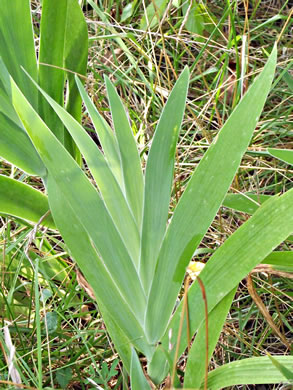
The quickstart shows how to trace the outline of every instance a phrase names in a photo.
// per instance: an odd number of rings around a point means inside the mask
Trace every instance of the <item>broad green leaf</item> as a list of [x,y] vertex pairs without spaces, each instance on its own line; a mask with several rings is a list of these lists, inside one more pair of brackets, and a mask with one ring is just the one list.
[[[232,236],[227,239],[224,243],[213,255],[209,260],[200,274],[201,279],[205,287],[209,312],[256,266],[278,246],[289,234],[293,228],[293,188],[280,197],[276,196],[265,202],[246,223],[241,226]],[[200,289],[197,283],[193,283],[189,289],[188,296],[188,301],[192,303],[196,310],[189,312],[191,334],[194,334],[204,319],[204,307]],[[169,343],[175,343],[181,315],[182,305],[181,303],[172,318],[164,336],[161,341],[164,348],[168,348]],[[161,379],[161,372],[165,359],[158,349],[149,368],[149,372],[152,378]],[[181,338],[179,353],[180,355],[186,347],[186,335],[183,331]],[[173,336],[170,341],[168,333],[171,328]],[[170,355],[174,355],[173,349]]]
[[141,20],[140,25],[140,29],[145,30],[148,28],[152,28],[156,26],[159,22],[164,13],[166,7],[168,2],[167,0],[152,0],[146,9],[146,14],[144,14]]
[[259,208],[260,204],[264,203],[266,201],[272,197],[269,195],[259,195],[246,193],[244,194],[227,194],[222,204],[225,208],[226,207],[239,211],[244,212],[251,215],[252,214]]
[[93,102],[91,101],[78,77],[75,78],[80,93],[95,128],[97,135],[102,146],[105,157],[115,177],[123,191],[125,192],[120,159],[119,148],[114,133],[105,120],[99,113]]
[[283,161],[288,164],[293,165],[293,150],[283,149],[277,149],[269,148],[268,151],[272,156],[278,159]]
[[140,361],[134,348],[132,348],[131,364],[130,373],[131,389],[134,390],[151,390],[151,387],[146,378],[143,372]]
[[[255,357],[233,362],[220,367],[209,373],[208,386],[209,390],[219,390],[229,386],[251,384],[274,384],[289,383],[286,379],[274,365],[268,357],[264,356],[262,357]],[[293,357],[289,356],[276,356],[275,359],[281,364],[285,366],[288,370],[292,369],[293,361]]]
[[[206,321],[203,321],[197,333],[194,341],[188,355],[187,365],[185,370],[184,381],[184,388],[199,388],[205,375],[206,362],[205,358],[206,352],[206,340],[205,333]],[[208,350],[209,362],[217,343],[235,295],[236,289],[234,289],[221,300],[210,313],[208,317]],[[193,307],[192,302],[190,307]]]
[[293,384],[293,374],[292,367],[291,365],[290,369],[286,368],[285,366],[272,356],[268,353],[267,355],[275,367],[279,370],[281,374]]
[[264,259],[263,259],[262,263],[265,264],[271,265],[273,269],[274,269],[287,272],[293,272],[293,252],[291,251],[275,251],[270,254]]
[[[61,2],[57,0],[43,0],[40,33],[39,71],[39,84],[55,101],[62,105],[64,100],[64,88],[65,78],[63,66],[64,66],[64,44],[67,13],[67,0]],[[43,119],[62,144],[64,143],[64,129],[62,124],[54,111],[43,98],[40,101],[40,111]]]
[[114,344],[119,356],[123,363],[123,365],[126,369],[128,373],[130,373],[131,359],[131,350],[133,342],[132,343],[122,330],[120,325],[117,322],[117,316],[115,319],[111,315],[111,310],[112,312],[111,306],[108,311],[105,305],[104,307],[100,300],[99,303],[99,308],[102,314],[103,320],[105,322],[107,330],[110,336],[110,337]]
[[69,90],[67,98],[66,107],[67,111],[79,122],[81,121],[81,111],[82,101],[77,87],[75,81],[74,73],[81,75],[86,75],[88,56],[88,30],[86,21],[84,15],[80,6],[76,0],[68,0],[65,37],[64,66],[67,71],[68,85]]
[[36,91],[31,89],[31,84],[29,80],[22,70],[21,66],[29,73],[34,80],[37,80],[37,64],[34,43],[33,28],[30,9],[30,0],[15,0],[12,5],[11,0],[1,0],[0,25],[0,56],[8,70],[9,74],[11,75],[33,107],[37,109],[38,101],[38,95]]
[[[186,268],[196,248],[202,239],[218,210],[240,164],[241,159],[247,148],[270,89],[276,65],[276,46],[273,51],[260,75],[255,81],[233,112],[211,145],[193,174],[176,208],[160,251],[148,302],[146,318],[146,328],[150,342],[158,342],[165,330],[175,304],[184,276]],[[160,318],[159,322],[153,319]]]
[[204,28],[204,10],[201,5],[197,4],[197,2],[193,2],[193,4],[190,9],[189,8],[191,2],[187,2],[189,3],[184,4],[182,8],[184,19],[186,18],[186,14],[188,10],[189,10],[189,13],[184,27],[187,30],[198,35],[199,36],[195,39],[201,41],[202,39],[203,34]]
[[[44,194],[30,186],[6,176],[0,175],[0,213],[7,214],[36,223],[48,212],[49,208],[48,199]],[[55,225],[51,215],[48,215],[42,223],[44,225],[54,229]]]
[[[48,170],[48,178],[55,183],[54,190],[48,190],[49,201],[56,196],[57,189],[67,200],[68,205],[86,231],[89,237],[88,241],[93,247],[103,262],[103,266],[117,285],[122,296],[140,321],[142,322],[145,308],[145,296],[137,272],[112,219],[98,193],[82,171],[29,104],[12,79],[12,91],[13,103],[16,110]],[[102,276],[98,283],[104,284]],[[106,283],[103,287],[107,290]]]
[[83,155],[92,174],[98,186],[99,190],[115,224],[134,263],[137,268],[140,248],[140,238],[137,226],[119,185],[116,180],[103,155],[95,143],[82,127],[64,108],[59,105],[35,83],[42,94],[61,120],[76,143],[79,149]]
[[126,5],[123,9],[120,21],[122,23],[132,16],[134,11],[137,0],[134,0]]
[[109,79],[105,77],[106,86],[108,95],[115,132],[119,148],[126,195],[130,207],[137,223],[139,230],[141,229],[143,198],[143,188],[144,184],[140,160],[134,136],[126,113],[121,100],[113,85]]
[[[64,98],[64,88],[65,78],[68,77],[68,89],[66,106],[68,111],[79,121],[81,120],[81,99],[74,78],[73,72],[80,74],[85,74],[87,66],[88,42],[87,27],[84,16],[77,0],[65,0],[61,3],[57,0],[44,0],[42,9],[39,68],[39,84],[58,104],[63,105]],[[65,131],[61,122],[52,109],[43,98],[41,99],[42,105],[42,117],[57,137],[74,156],[76,155],[75,147],[69,134]]]
[[19,125],[2,113],[0,108],[0,156],[14,165],[15,165],[28,174],[34,176],[39,176],[44,177],[46,174],[46,169],[31,141],[20,122]]
[[[62,235],[71,253],[94,292],[103,317],[111,335],[116,335],[116,341],[120,335],[116,324],[119,324],[121,331],[125,334],[132,344],[147,356],[150,356],[152,352],[145,339],[144,333],[135,315],[131,309],[129,304],[122,296],[118,285],[105,265],[103,260],[95,249],[90,237],[87,231],[77,215],[74,211],[70,200],[53,178],[49,174],[48,183],[49,202],[56,224]],[[126,355],[130,345],[122,345],[120,349],[118,344],[117,346],[119,351],[123,350]],[[132,293],[136,296],[138,290],[132,289]],[[127,342],[124,337],[118,342]]]
[[[242,212],[252,215],[259,207],[263,203],[271,198],[271,195],[255,194],[246,193],[244,194],[227,194],[222,204],[223,206]],[[291,234],[286,240],[293,241],[293,237]]]
[[173,181],[176,144],[177,142],[185,107],[189,78],[189,71],[186,67],[174,87],[165,106],[156,129],[148,157],[145,176],[144,212],[143,216],[141,260],[140,261],[140,274],[144,285],[145,291],[149,290],[155,269],[157,257],[166,228],[168,216],[171,191]]

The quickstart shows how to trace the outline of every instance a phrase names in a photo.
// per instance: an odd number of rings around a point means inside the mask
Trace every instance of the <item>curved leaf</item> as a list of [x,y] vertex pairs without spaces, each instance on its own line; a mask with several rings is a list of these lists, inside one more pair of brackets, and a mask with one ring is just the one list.
[[279,149],[277,149],[269,148],[268,151],[272,156],[288,164],[293,165],[293,150]]
[[[219,390],[229,386],[251,384],[273,384],[288,383],[286,378],[274,365],[268,357],[255,357],[233,362],[218,368],[210,373],[208,377],[208,388],[211,390]],[[287,369],[292,370],[293,361],[293,357],[289,356],[274,356],[275,360],[286,367]]]
[[[44,194],[30,186],[6,176],[0,175],[0,213],[11,215],[23,219],[36,223],[48,212],[49,208],[48,199]],[[41,224],[55,229],[55,225],[51,215],[48,215]]]
[[[234,233],[224,243],[211,257],[200,274],[201,279],[205,287],[209,312],[257,265],[267,256],[292,232],[293,226],[293,189],[279,197],[273,197],[262,205],[253,216]],[[204,319],[204,307],[200,289],[197,283],[193,283],[189,289],[188,294],[188,300],[196,307],[196,311],[190,311],[189,315],[190,323],[190,333],[194,334]],[[167,350],[169,343],[175,344],[181,316],[182,306],[182,302],[174,314],[162,339],[162,346]],[[153,379],[161,380],[162,370],[165,359],[158,348],[149,368],[149,373]],[[187,341],[185,332],[182,332],[179,351],[179,355],[184,351]],[[170,339],[168,333],[171,328],[174,336]],[[169,353],[174,357],[174,349]]]

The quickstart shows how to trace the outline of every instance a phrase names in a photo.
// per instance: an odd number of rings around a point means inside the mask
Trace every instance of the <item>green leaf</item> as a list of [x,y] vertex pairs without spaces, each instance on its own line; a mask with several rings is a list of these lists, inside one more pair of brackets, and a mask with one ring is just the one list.
[[167,0],[152,0],[146,9],[146,14],[144,14],[141,20],[140,25],[140,29],[145,30],[148,28],[152,28],[156,26],[159,22],[164,13],[166,6],[168,2]]
[[288,70],[284,73],[283,78],[286,82],[290,90],[293,91],[293,77],[291,75]]
[[268,151],[272,156],[288,164],[293,165],[293,150],[279,149],[277,149],[269,148]]
[[[110,333],[117,345],[117,349],[124,352],[125,356],[129,358],[128,354],[130,345],[126,344],[128,340],[147,356],[151,356],[151,351],[147,346],[144,333],[134,314],[131,310],[128,303],[123,298],[119,290],[119,285],[115,283],[109,270],[105,267],[104,263],[92,244],[88,233],[69,203],[66,195],[64,196],[54,180],[49,177],[48,187],[50,207],[51,207],[56,224],[62,235],[71,253],[84,275],[86,279],[93,289],[104,320]],[[124,333],[126,337],[120,339],[120,333]],[[121,343],[121,348],[118,347]]]
[[[206,321],[203,321],[198,331],[189,353],[184,377],[184,388],[199,388],[205,374],[206,362],[205,358],[206,352],[206,339],[205,335]],[[227,317],[227,316],[235,295],[236,289],[234,289],[221,300],[210,313],[208,317],[208,360],[210,361],[212,355]]]
[[[62,105],[64,100],[64,85],[65,81],[64,70],[64,42],[67,13],[67,0],[61,2],[57,0],[43,0],[40,32],[39,72],[39,84],[55,101]],[[43,98],[40,101],[40,112],[43,119],[59,140],[64,144],[64,129],[62,124],[52,109]]]
[[272,197],[269,195],[259,195],[246,193],[244,194],[227,194],[222,204],[225,208],[226,207],[242,212],[244,212],[251,215],[252,214],[258,209],[260,205]]
[[106,85],[115,132],[118,143],[120,153],[121,163],[127,200],[137,223],[138,228],[141,229],[143,198],[143,178],[140,160],[134,136],[126,113],[120,98],[110,80],[106,76],[105,79]]
[[201,37],[203,36],[204,24],[204,19],[203,15],[204,11],[201,5],[197,4],[194,2],[190,9],[189,8],[189,3],[185,4],[182,8],[184,19],[186,18],[186,14],[188,10],[189,10],[189,13],[184,27],[187,30],[198,35],[198,37],[196,37],[196,40],[201,41]]
[[134,11],[137,0],[135,0],[129,3],[123,8],[120,22],[122,23],[132,16]]
[[283,252],[277,251],[275,251],[270,254],[264,259],[263,259],[262,263],[265,264],[271,265],[273,269],[274,269],[287,272],[293,272],[293,252],[291,251],[281,251]]
[[96,131],[97,135],[102,146],[105,157],[115,177],[123,191],[125,192],[121,166],[120,156],[118,144],[114,134],[112,130],[109,126],[105,120],[99,113],[97,109],[86,93],[83,86],[78,77],[76,77],[76,81],[78,88],[88,112],[90,116]]
[[58,314],[55,312],[47,312],[44,319],[46,330],[47,328],[48,334],[52,334],[53,333],[57,330],[58,326]]
[[[135,338],[140,345],[146,345],[143,341],[144,337],[138,321],[142,322],[145,308],[145,298],[137,272],[116,228],[113,221],[99,195],[80,168],[57,140],[26,100],[16,85],[12,80],[12,95],[15,108],[46,165],[49,173],[47,182],[49,202],[56,224],[68,245],[81,269],[105,306],[112,307],[122,329],[130,339]],[[83,252],[79,251],[83,244]],[[145,355],[149,355],[147,350]]]
[[9,74],[0,56],[0,156],[29,174],[32,175],[44,176],[46,174],[46,170],[39,156],[26,132],[21,123],[14,109],[11,101],[10,78]]
[[[218,368],[210,373],[208,377],[208,386],[209,390],[218,390],[230,386],[246,384],[276,384],[287,383],[285,376],[277,369],[268,357],[255,357],[233,362]],[[276,356],[276,360],[281,364],[285,366],[289,371],[293,364],[293,357],[289,356]]]
[[[87,66],[88,42],[87,27],[84,16],[77,0],[65,0],[61,3],[57,0],[44,0],[42,10],[40,45],[40,61],[39,79],[40,85],[58,104],[63,105],[64,97],[64,88],[65,78],[68,78],[67,110],[79,121],[81,120],[81,99],[74,78],[73,72],[80,74],[85,74]],[[69,134],[65,132],[62,124],[50,106],[42,98],[42,117],[57,137],[74,156],[76,155],[75,147]]]
[[151,387],[146,378],[143,372],[140,361],[134,348],[132,348],[131,365],[130,373],[131,389],[134,390],[149,390],[152,388]]
[[290,369],[287,368],[282,364],[275,358],[268,353],[267,355],[273,364],[286,379],[288,379],[293,385],[293,374],[292,367],[290,367]]
[[103,320],[105,322],[107,330],[109,334],[111,339],[113,342],[118,353],[119,357],[122,361],[124,366],[129,374],[130,373],[131,359],[131,353],[132,344],[126,334],[122,331],[121,327],[117,322],[118,317],[114,319],[112,314],[111,316],[112,309],[110,306],[109,310],[103,305],[100,300],[99,304],[99,308],[102,314]]
[[37,80],[37,66],[34,42],[33,29],[30,8],[30,0],[22,0],[14,4],[11,3],[11,0],[1,0],[0,25],[0,56],[11,75],[33,107],[37,109],[38,101],[38,95],[35,90],[32,90],[30,82],[21,69],[21,66],[28,72],[35,81]]
[[[247,148],[270,89],[276,65],[276,46],[263,70],[233,112],[207,151],[191,178],[176,208],[162,245],[159,256],[148,302],[146,318],[146,329],[150,341],[155,343],[159,340],[165,331],[183,280],[186,268],[196,248],[202,239],[216,214],[239,166],[241,159]],[[161,319],[155,322],[156,317]],[[234,135],[237,130],[237,137]]]
[[72,370],[70,367],[67,367],[65,368],[58,369],[57,373],[56,371],[56,380],[60,386],[64,389],[66,388],[70,381],[72,377]]
[[[6,176],[0,175],[0,213],[11,215],[16,217],[36,223],[48,212],[49,208],[48,199],[44,194],[30,186]],[[48,215],[42,223],[44,225],[54,229],[55,225],[51,215]]]
[[188,68],[185,68],[174,87],[165,106],[156,129],[148,157],[145,176],[144,215],[143,213],[142,243],[140,267],[140,274],[146,291],[148,292],[154,274],[157,257],[166,228],[168,216],[171,191],[174,176],[174,166],[176,145],[185,108],[189,78],[189,73]]
[[[293,229],[293,189],[279,197],[273,197],[262,205],[250,219],[244,224],[230,237],[225,242],[213,255],[209,260],[200,274],[200,276],[205,288],[209,312],[257,265],[267,256],[271,253],[273,249],[281,243]],[[189,289],[188,296],[188,301],[192,303],[196,310],[189,313],[191,334],[194,334],[204,319],[204,308],[200,289],[197,283],[193,283]],[[175,344],[180,321],[182,308],[181,303],[173,316],[162,340],[162,347],[167,348],[170,342]],[[150,367],[150,372],[151,378],[160,379],[162,368],[164,362],[162,354],[157,350]],[[186,333],[182,332],[179,354],[182,353],[186,346]],[[171,328],[173,336],[170,341],[168,333]],[[174,355],[174,351],[170,351],[171,355]]]
[[137,267],[138,263],[140,244],[140,238],[137,226],[129,207],[118,183],[117,182],[102,153],[95,143],[82,127],[64,108],[59,105],[35,83],[38,88],[47,101],[51,106],[68,130],[69,133],[73,138],[79,149],[83,155],[94,178],[98,186],[99,190],[115,224],[120,233],[126,247],[131,256],[133,262]]

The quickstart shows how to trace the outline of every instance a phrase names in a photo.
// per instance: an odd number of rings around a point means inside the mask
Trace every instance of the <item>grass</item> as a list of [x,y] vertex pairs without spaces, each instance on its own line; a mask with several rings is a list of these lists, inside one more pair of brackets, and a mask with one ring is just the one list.
[[[127,2],[106,1],[97,3],[104,11],[98,17],[88,4],[84,4],[90,35],[89,65],[86,86],[98,108],[110,122],[109,109],[105,96],[104,74],[114,81],[125,104],[144,158],[164,103],[177,77],[186,64],[191,68],[191,84],[188,97],[188,103],[178,146],[172,205],[170,215],[186,185],[192,168],[196,166],[240,97],[240,82],[231,82],[231,69],[235,67],[236,78],[241,78],[241,41],[235,37],[247,34],[249,60],[243,85],[249,84],[266,61],[267,55],[285,25],[289,15],[289,1],[272,1],[268,6],[265,2],[251,1],[248,10],[240,1],[234,2],[229,10],[225,1],[215,0],[209,7],[221,30],[208,40],[208,35],[201,41],[181,25],[183,18],[180,9],[171,6],[165,19],[151,31],[142,31],[139,26],[144,13],[144,6],[139,2],[130,18],[121,24],[121,14]],[[2,216],[1,221],[1,260],[0,299],[2,308],[1,328],[9,322],[9,330],[15,349],[17,371],[21,373],[22,384],[28,388],[89,389],[99,388],[126,389],[128,385],[123,368],[108,336],[97,306],[90,296],[90,289],[81,278],[64,244],[56,233],[39,227],[34,238],[32,225]],[[293,168],[265,154],[266,148],[271,147],[292,149],[292,81],[288,83],[292,61],[292,42],[289,35],[293,23],[289,21],[279,40],[279,60],[275,82],[249,148],[231,187],[231,192],[253,192],[257,194],[276,194],[292,188]],[[278,354],[290,354],[288,347],[276,336],[249,294],[244,280],[238,291],[211,363],[211,368],[215,368],[227,362],[246,357],[262,355],[267,352]],[[289,321],[292,310],[292,279],[269,273],[257,273],[253,276],[256,292],[268,309],[273,320],[288,341],[292,340],[293,323]],[[245,214],[222,207],[201,244],[202,253],[195,258],[206,262],[213,251],[249,217]],[[14,385],[8,384],[8,357],[7,342],[0,331],[1,354],[0,365],[0,389],[14,389]],[[0,173],[31,183],[37,188],[41,189],[41,182],[25,175],[1,160]],[[32,1],[34,19],[37,35],[41,9],[37,1]],[[92,127],[89,118],[84,113],[83,122],[89,132]],[[292,243],[286,241],[279,250],[292,250]],[[183,354],[179,367],[184,372],[187,355]],[[267,386],[266,388],[281,389],[281,385]],[[40,269],[37,275],[35,265]],[[255,386],[243,386],[251,389]]]

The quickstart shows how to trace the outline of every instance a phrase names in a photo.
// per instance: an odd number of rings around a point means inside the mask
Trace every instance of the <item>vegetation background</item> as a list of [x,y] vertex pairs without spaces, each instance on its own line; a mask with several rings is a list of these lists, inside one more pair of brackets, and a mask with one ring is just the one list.
[[[187,64],[192,72],[186,110],[177,150],[176,167],[170,216],[180,197],[193,169],[198,163],[239,100],[242,88],[246,90],[258,71],[262,68],[275,41],[279,38],[277,71],[273,86],[252,140],[230,190],[234,193],[252,192],[259,196],[279,194],[292,188],[292,166],[274,158],[267,152],[267,148],[293,149],[292,110],[293,77],[290,69],[292,65],[292,1],[231,1],[217,0],[203,2],[207,8],[189,7],[188,2],[101,1],[95,1],[100,13],[95,12],[90,1],[82,3],[89,30],[89,56],[87,76],[85,81],[88,92],[103,116],[111,122],[103,77],[107,75],[115,84],[132,121],[133,131],[142,151],[148,146],[166,100],[179,74]],[[37,366],[38,356],[42,356],[42,381],[44,388],[75,389],[113,389],[128,388],[127,377],[106,330],[90,289],[70,257],[60,236],[49,229],[38,228],[34,244],[31,240],[33,226],[17,219],[1,216],[1,269],[0,282],[1,328],[9,321],[9,330],[15,348],[24,388],[36,388],[39,380]],[[278,355],[290,354],[293,331],[292,314],[293,284],[291,272],[255,270],[252,277],[254,287],[247,289],[247,279],[241,283],[210,365],[210,369],[245,357],[260,356],[267,352]],[[247,213],[222,207],[193,259],[205,263],[216,249],[249,217]],[[45,262],[55,261],[54,274],[48,274],[44,268],[38,281],[41,290],[40,303],[34,299],[35,276],[27,260],[27,252]],[[0,172],[42,190],[42,182],[25,174],[1,159]],[[0,389],[16,388],[8,383],[8,358],[4,348],[5,336],[0,333]],[[41,3],[31,0],[36,43],[38,44]],[[245,79],[241,84],[242,49],[249,53]],[[90,118],[84,113],[82,122],[97,143]],[[237,388],[282,389],[282,385],[251,386]],[[278,250],[292,251],[292,241],[285,241]],[[37,329],[39,325],[42,333],[42,349],[37,344]],[[180,358],[179,368],[184,372],[187,354]],[[219,27],[217,34],[210,41],[209,36],[215,25]],[[244,48],[240,45],[245,34],[247,44]],[[151,22],[151,29],[147,28],[146,14]],[[155,90],[156,98],[149,93]]]

